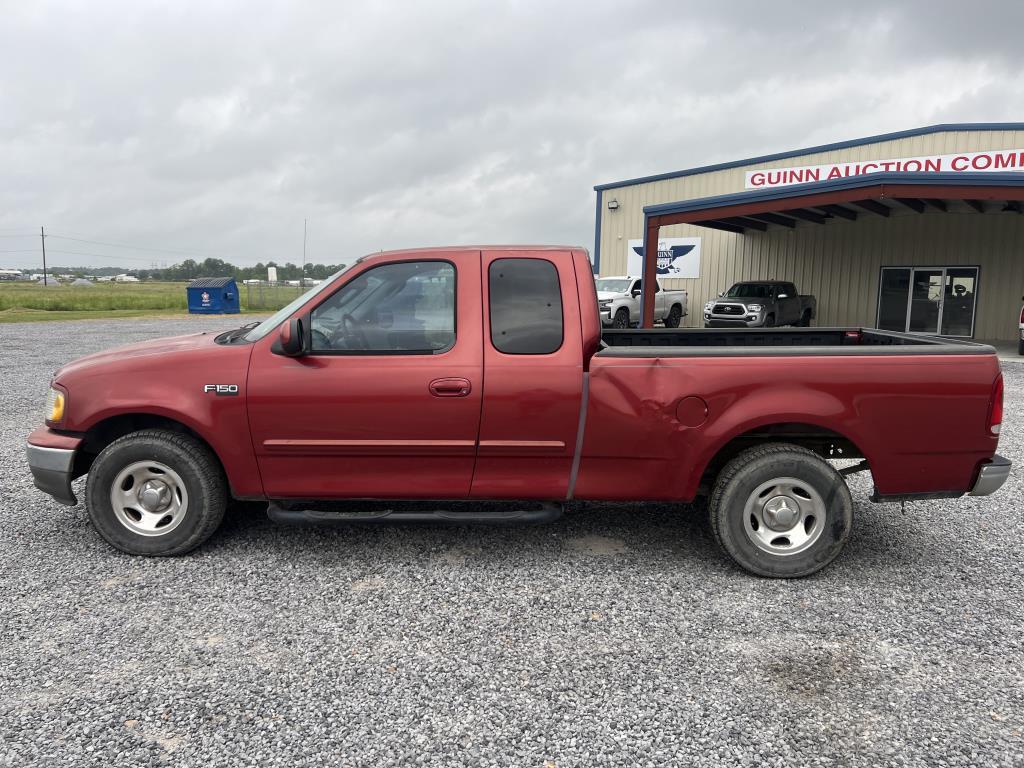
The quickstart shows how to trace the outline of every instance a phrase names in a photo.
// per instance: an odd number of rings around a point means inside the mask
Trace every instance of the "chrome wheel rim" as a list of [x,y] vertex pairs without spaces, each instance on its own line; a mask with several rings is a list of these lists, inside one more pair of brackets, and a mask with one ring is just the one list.
[[780,477],[760,484],[748,497],[744,509],[744,530],[749,540],[760,550],[770,554],[784,556],[793,555],[806,550],[815,544],[824,530],[826,519],[826,508],[822,497],[810,484],[793,477]]
[[167,465],[153,461],[131,463],[119,472],[111,485],[110,498],[115,517],[124,527],[136,534],[149,537],[166,535],[177,528],[186,517],[188,505],[188,494],[181,477]]

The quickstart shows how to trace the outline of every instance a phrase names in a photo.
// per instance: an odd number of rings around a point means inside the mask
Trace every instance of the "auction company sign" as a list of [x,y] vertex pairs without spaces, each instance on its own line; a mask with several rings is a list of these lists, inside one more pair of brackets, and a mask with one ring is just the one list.
[[1009,149],[882,160],[854,161],[821,165],[747,171],[745,181],[745,189],[760,189],[844,178],[884,172],[1024,172],[1024,149]]

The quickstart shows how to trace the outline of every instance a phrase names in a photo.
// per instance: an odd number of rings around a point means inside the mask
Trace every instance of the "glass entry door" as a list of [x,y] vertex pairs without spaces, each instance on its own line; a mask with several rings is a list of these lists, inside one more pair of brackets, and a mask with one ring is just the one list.
[[888,330],[938,335],[973,337],[978,275],[978,267],[886,267],[881,269],[877,327]]
[[939,333],[939,320],[942,308],[943,292],[943,269],[913,269],[910,285],[910,296],[909,317],[906,331],[935,335]]

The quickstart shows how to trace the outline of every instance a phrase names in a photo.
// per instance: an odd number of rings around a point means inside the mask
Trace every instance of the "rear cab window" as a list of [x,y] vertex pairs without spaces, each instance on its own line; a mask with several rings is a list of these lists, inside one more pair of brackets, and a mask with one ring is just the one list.
[[533,258],[506,258],[493,261],[488,270],[490,325],[491,342],[495,349],[505,354],[516,355],[538,355],[554,353],[561,348],[564,336],[564,326],[561,287],[556,267],[551,261]]

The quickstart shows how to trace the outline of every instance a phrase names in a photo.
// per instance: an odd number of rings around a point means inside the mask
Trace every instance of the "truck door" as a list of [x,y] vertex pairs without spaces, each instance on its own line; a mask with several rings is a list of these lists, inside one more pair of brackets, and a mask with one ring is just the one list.
[[583,375],[582,332],[575,272],[570,252],[483,251],[481,279],[484,299],[484,390],[478,454],[471,495],[478,498],[521,498],[562,499],[567,493],[579,422]]
[[373,260],[351,272],[344,284],[317,302],[306,317],[309,329],[308,354],[293,359],[272,352],[275,333],[257,343],[251,358],[248,385],[248,403],[251,434],[266,495],[274,498],[404,497],[462,499],[470,493],[482,394],[482,343],[479,251],[432,251],[427,254]]

